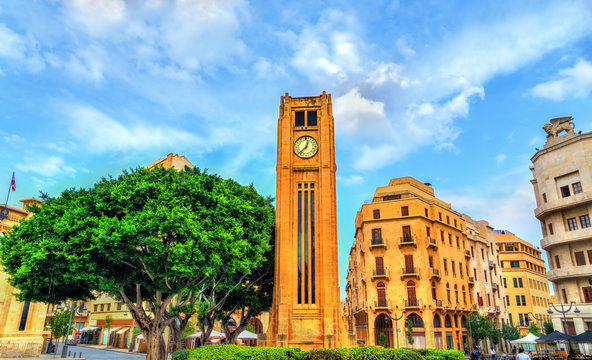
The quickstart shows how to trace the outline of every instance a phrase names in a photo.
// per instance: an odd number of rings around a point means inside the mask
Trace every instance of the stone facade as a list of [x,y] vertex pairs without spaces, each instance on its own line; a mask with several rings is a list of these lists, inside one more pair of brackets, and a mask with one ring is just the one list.
[[503,281],[501,285],[505,288],[506,296],[504,302],[507,307],[510,319],[510,324],[519,328],[520,332],[525,336],[528,332],[528,327],[531,321],[535,321],[540,328],[542,322],[550,321],[550,317],[547,311],[551,296],[547,281],[545,263],[541,256],[541,251],[530,243],[507,231],[496,231],[495,240],[497,244],[502,270]]
[[275,281],[270,323],[267,333],[267,345],[297,347],[305,349],[340,347],[340,309],[337,249],[334,126],[331,96],[323,92],[321,96],[307,97],[292,97],[287,94],[281,98],[278,126],[276,213]]
[[[567,314],[567,330],[571,333],[579,333],[592,328],[592,228],[590,224],[590,214],[592,207],[592,132],[584,133],[573,131],[574,124],[571,117],[551,119],[544,128],[549,135],[542,150],[538,150],[531,159],[533,176],[532,180],[537,206],[534,212],[541,225],[543,236],[541,244],[548,256],[550,269],[547,274],[548,280],[552,282],[558,303],[566,305],[565,310],[573,300],[576,304],[579,313],[574,312],[574,307]],[[561,315],[553,311],[552,319],[555,329],[563,330],[565,326]],[[560,135],[564,129],[565,134]]]
[[[42,303],[19,302],[13,294],[17,291],[8,283],[9,275],[0,270],[0,352],[17,353],[15,351],[40,354],[43,344],[43,334],[45,321],[45,317],[47,306]],[[33,203],[39,203],[42,201],[32,198],[21,200],[23,207],[9,205],[7,207],[9,211],[8,218],[3,220],[0,224],[0,236],[4,236],[11,228],[22,220],[32,215],[25,207]],[[0,205],[0,208],[4,208],[4,205]]]
[[[432,187],[409,177],[391,179],[388,186],[377,188],[373,198],[365,202],[357,214],[355,224],[355,241],[350,250],[346,292],[345,317],[348,321],[348,327],[357,343],[373,346],[381,344],[381,332],[386,335],[384,343],[385,347],[450,348],[463,350],[469,348],[469,330],[466,318],[473,309],[475,284],[468,254],[470,250],[466,234],[465,219],[448,204],[436,198]],[[408,344],[403,320],[407,318],[413,322],[413,344]]]

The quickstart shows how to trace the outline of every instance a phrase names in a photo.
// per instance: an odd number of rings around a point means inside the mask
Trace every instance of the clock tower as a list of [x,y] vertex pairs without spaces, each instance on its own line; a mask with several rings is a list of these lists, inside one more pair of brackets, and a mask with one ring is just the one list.
[[311,348],[337,348],[339,339],[339,308],[340,304],[338,278],[336,207],[334,125],[332,110],[331,95],[324,92],[320,96],[306,97],[292,97],[287,94],[281,98],[278,125],[276,212],[275,275],[273,299],[268,336],[269,346]]

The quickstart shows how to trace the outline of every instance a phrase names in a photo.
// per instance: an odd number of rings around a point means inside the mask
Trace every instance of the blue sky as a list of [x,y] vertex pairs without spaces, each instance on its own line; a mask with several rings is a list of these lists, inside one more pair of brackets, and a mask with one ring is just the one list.
[[432,183],[437,196],[476,219],[487,219],[494,228],[507,229],[538,245],[542,234],[533,213],[535,205],[529,168],[531,155],[544,144],[543,124],[553,117],[574,116],[576,130],[592,131],[592,4],[588,1],[371,1],[178,1],[68,0],[29,1],[7,0],[0,2],[0,140],[4,155],[0,167],[0,182],[8,186],[14,170],[18,187],[10,202],[37,195],[40,189],[56,197],[64,188],[92,186],[100,177],[144,165],[171,152],[185,155],[197,166],[254,186],[264,195],[275,195],[276,128],[280,96],[287,92],[294,96],[318,95],[324,90],[332,94],[335,114],[340,275],[343,289],[349,249],[353,240],[355,213],[365,199],[371,199],[376,187],[386,185],[391,178],[409,176]]

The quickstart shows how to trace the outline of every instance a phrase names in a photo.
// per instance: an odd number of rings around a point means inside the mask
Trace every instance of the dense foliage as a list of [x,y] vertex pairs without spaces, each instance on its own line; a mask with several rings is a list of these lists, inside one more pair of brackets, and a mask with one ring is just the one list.
[[540,336],[540,329],[536,322],[532,321],[529,325],[528,329],[529,333],[530,333],[536,336]]
[[218,278],[220,274],[249,274],[264,262],[274,227],[274,215],[271,200],[260,197],[252,186],[246,186],[194,169],[186,168],[181,171],[159,167],[151,170],[143,169],[124,174],[117,178],[103,179],[90,189],[72,189],[64,191],[59,197],[47,199],[42,206],[31,209],[36,214],[16,227],[1,241],[0,260],[22,300],[58,303],[67,299],[78,300],[92,298],[95,291],[107,293],[126,304],[148,343],[148,360],[165,359],[163,333],[170,325],[184,319],[182,309],[195,303],[202,285],[208,280]]
[[385,349],[370,347],[345,348],[332,350],[326,349],[322,349],[307,351],[291,348],[276,348],[250,347],[230,345],[215,345],[211,346],[205,346],[191,350],[182,350],[178,351],[173,354],[173,360],[195,360],[199,359],[208,360],[220,359],[263,360],[277,359],[282,360],[382,360],[464,360],[464,356],[462,352],[455,350],[447,350],[425,349],[418,350],[405,348],[395,349]]
[[505,323],[503,324],[502,325],[502,329],[501,334],[502,332],[502,337],[507,340],[515,340],[519,338],[520,337],[520,333],[518,329],[506,323]]
[[554,327],[552,322],[544,322],[543,325],[545,334],[549,334],[553,332],[554,331]]

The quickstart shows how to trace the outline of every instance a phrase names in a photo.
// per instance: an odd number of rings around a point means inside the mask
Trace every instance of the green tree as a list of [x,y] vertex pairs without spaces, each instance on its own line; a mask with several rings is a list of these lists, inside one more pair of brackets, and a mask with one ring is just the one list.
[[[108,332],[111,328],[112,324],[112,317],[111,315],[107,315],[105,318],[105,326],[104,326],[106,331]],[[111,341],[111,336],[109,336],[108,343],[109,346]]]
[[528,331],[532,334],[536,336],[540,336],[540,329],[538,325],[537,325],[535,321],[531,321],[528,328]]
[[544,322],[543,325],[545,334],[549,334],[553,332],[554,331],[554,327],[552,322]]
[[470,328],[473,339],[478,340],[482,340],[491,336],[491,335],[495,330],[490,320],[486,317],[477,313],[471,313],[467,318],[467,326],[470,326]]
[[196,332],[196,329],[194,325],[190,320],[185,327],[182,333],[181,339],[183,340],[184,339],[188,336],[191,335]]
[[413,345],[414,344],[413,331],[413,323],[410,319],[406,319],[406,332],[407,340],[409,345]]
[[383,332],[382,331],[379,335],[379,345],[383,347],[386,347],[387,338],[385,333]]
[[[68,325],[70,318],[70,311],[66,310],[67,309],[63,309],[55,312],[53,317],[51,320],[51,331],[53,338],[54,336],[59,346],[59,339],[66,336],[68,329]],[[57,350],[57,345],[56,348]]]
[[505,322],[502,326],[501,336],[505,339],[510,341],[518,339],[520,337],[520,333],[518,329],[506,323]]
[[194,169],[186,168],[180,171],[158,167],[127,172],[117,178],[101,179],[92,189],[72,189],[64,191],[58,198],[48,198],[42,206],[31,210],[36,214],[13,228],[0,247],[0,258],[13,286],[19,290],[18,297],[22,300],[56,303],[67,299],[78,300],[92,298],[95,291],[104,292],[126,304],[148,344],[147,360],[160,360],[166,357],[163,333],[170,324],[180,320],[182,315],[177,312],[169,313],[169,307],[178,308],[195,303],[201,285],[209,279],[217,279],[220,274],[248,274],[265,260],[264,255],[268,250],[274,224],[273,208],[270,200],[258,195],[253,186],[246,186]]

